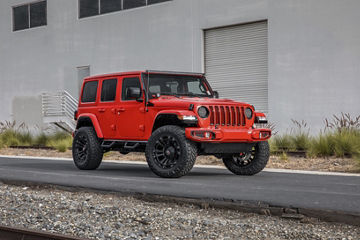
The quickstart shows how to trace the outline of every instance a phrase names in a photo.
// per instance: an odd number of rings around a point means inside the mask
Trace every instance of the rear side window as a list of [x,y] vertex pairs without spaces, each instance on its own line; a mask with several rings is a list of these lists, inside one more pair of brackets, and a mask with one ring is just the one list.
[[140,81],[138,77],[134,77],[130,78],[125,78],[123,79],[122,90],[122,100],[128,101],[129,100],[137,100],[129,97],[131,96],[128,96],[128,90],[130,87],[137,88],[141,89]]
[[115,101],[117,84],[117,79],[106,79],[108,80],[104,80],[102,84],[101,99],[102,102],[108,102]]
[[97,89],[98,85],[98,81],[89,81],[91,82],[87,82],[84,84],[83,91],[81,101],[81,102],[85,103],[90,102],[94,102],[96,101]]

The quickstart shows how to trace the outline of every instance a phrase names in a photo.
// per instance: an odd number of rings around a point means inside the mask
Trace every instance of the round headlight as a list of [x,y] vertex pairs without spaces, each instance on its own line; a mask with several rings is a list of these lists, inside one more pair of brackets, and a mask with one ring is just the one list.
[[199,107],[198,110],[198,115],[202,118],[207,118],[209,115],[209,110],[205,107],[201,106],[203,107]]
[[246,108],[245,111],[245,116],[249,119],[251,119],[253,115],[253,112],[251,108]]

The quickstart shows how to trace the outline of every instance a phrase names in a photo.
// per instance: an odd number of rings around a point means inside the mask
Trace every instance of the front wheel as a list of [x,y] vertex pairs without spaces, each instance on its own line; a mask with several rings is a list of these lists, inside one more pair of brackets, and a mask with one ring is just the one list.
[[184,129],[178,126],[173,126],[170,125],[161,127],[154,131],[148,142],[145,153],[146,155],[147,162],[151,170],[158,176],[168,178],[177,178],[186,175],[192,168],[195,162],[197,155],[197,148],[195,144],[186,138]]
[[245,152],[225,157],[223,159],[224,164],[228,170],[235,174],[240,175],[253,175],[258,173],[262,171],[265,167],[269,159],[270,154],[269,145],[267,141],[259,142],[248,152]]

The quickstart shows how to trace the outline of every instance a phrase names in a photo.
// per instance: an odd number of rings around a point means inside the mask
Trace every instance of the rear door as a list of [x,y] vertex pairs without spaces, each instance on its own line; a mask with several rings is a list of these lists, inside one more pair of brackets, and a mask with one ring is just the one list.
[[135,88],[139,88],[142,92],[142,87],[140,79],[140,76],[136,75],[131,76],[125,76],[121,78],[121,92],[120,103],[117,109],[118,114],[117,117],[118,126],[117,137],[118,139],[131,140],[141,140],[144,135],[145,127],[144,122],[145,116],[145,112],[144,103],[136,101],[136,99],[130,98],[128,94],[128,90],[130,87]]
[[117,115],[117,105],[119,104],[118,97],[117,98],[118,93],[117,89],[119,84],[118,83],[118,77],[112,77],[110,78],[102,79],[100,89],[100,96],[96,115],[98,119],[105,139],[113,139],[116,137],[117,129],[116,117]]

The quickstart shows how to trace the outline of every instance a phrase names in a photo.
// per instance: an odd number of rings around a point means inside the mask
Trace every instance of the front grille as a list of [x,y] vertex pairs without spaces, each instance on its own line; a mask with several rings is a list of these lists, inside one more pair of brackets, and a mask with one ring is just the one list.
[[214,106],[209,106],[210,114],[210,124],[212,125],[225,126],[234,126],[232,127],[241,126],[245,126],[246,122],[244,112],[244,107],[238,106],[226,106],[216,105]]

